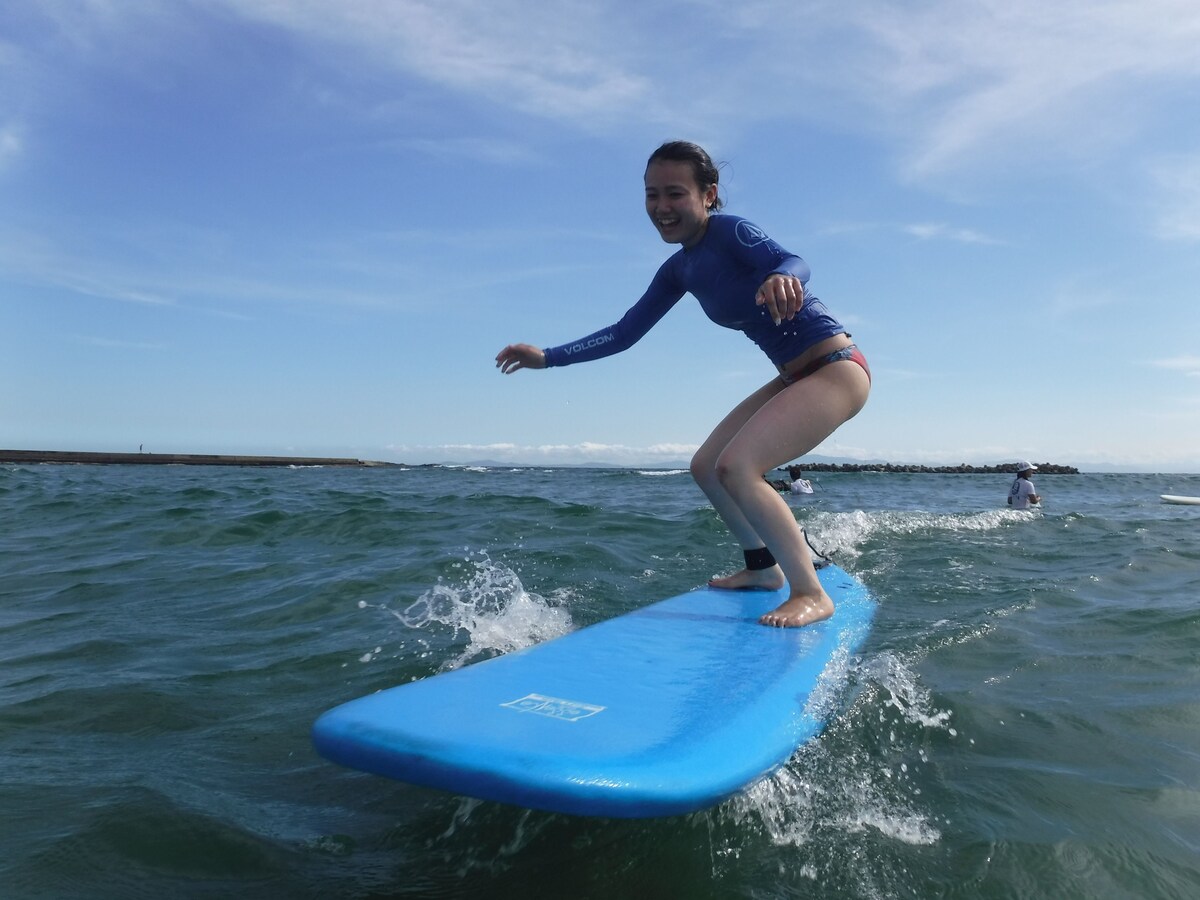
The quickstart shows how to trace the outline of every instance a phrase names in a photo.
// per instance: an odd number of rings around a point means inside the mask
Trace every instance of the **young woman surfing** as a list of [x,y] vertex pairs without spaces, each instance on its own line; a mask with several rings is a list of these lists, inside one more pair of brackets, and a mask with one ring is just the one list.
[[819,583],[807,545],[788,505],[763,477],[766,472],[808,453],[864,407],[870,388],[870,369],[848,333],[819,300],[805,294],[810,268],[801,258],[785,250],[747,220],[720,213],[719,174],[707,153],[695,144],[680,141],[663,144],[650,156],[645,173],[645,210],[664,241],[682,247],[661,266],[643,297],[615,324],[575,341],[545,350],[528,344],[510,344],[498,353],[495,364],[504,373],[572,364],[605,357],[632,347],[686,292],[694,295],[709,318],[719,325],[742,331],[762,349],[777,369],[777,375],[726,414],[693,457],[690,472],[743,548],[745,569],[709,582],[715,588],[774,590],[789,585],[789,599],[759,620],[770,626],[803,626],[831,617],[835,607]]

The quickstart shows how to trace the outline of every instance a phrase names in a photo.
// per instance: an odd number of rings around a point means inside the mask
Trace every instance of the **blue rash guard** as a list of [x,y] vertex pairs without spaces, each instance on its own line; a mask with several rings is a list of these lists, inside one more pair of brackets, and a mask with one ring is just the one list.
[[741,331],[761,348],[776,366],[782,366],[819,342],[846,330],[818,299],[805,292],[802,308],[793,319],[776,326],[766,308],[755,304],[756,292],[768,276],[775,273],[794,275],[807,286],[811,271],[803,259],[785,250],[751,222],[731,214],[711,214],[703,237],[696,246],[679,250],[663,263],[645,293],[620,321],[581,339],[544,350],[546,367],[562,366],[602,358],[626,350],[639,340],[689,291],[696,297],[707,316],[718,325]]

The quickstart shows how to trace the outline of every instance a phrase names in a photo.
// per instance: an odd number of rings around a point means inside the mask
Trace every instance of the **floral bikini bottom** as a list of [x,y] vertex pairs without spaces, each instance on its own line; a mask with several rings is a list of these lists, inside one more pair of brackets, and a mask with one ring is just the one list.
[[790,385],[816,372],[827,365],[838,361],[847,360],[853,361],[862,367],[870,380],[871,375],[869,366],[865,357],[859,349],[853,343],[822,357],[818,358],[795,372],[789,374],[781,373],[780,377],[785,385]]

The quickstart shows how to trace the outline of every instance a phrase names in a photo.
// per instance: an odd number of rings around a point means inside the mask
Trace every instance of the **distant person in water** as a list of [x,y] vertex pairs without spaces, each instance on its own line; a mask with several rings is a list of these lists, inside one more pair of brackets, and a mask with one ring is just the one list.
[[1018,465],[1017,476],[1012,483],[1007,500],[1008,504],[1018,510],[1028,509],[1031,505],[1040,504],[1041,496],[1035,492],[1035,488],[1031,480],[1033,473],[1038,467],[1028,462],[1020,462]]
[[[759,228],[739,216],[720,214],[719,174],[708,154],[696,144],[678,141],[662,144],[650,157],[644,174],[645,206],[651,222],[665,242],[682,246],[661,265],[645,293],[617,323],[580,339],[544,350],[529,344],[509,344],[496,355],[496,365],[504,374],[591,361],[623,351],[637,342],[689,291],[714,323],[742,332],[762,349],[778,372],[724,417],[694,455],[690,472],[742,546],[745,568],[710,581],[711,587],[734,590],[775,590],[789,585],[788,599],[758,621],[770,626],[802,626],[829,618],[835,609],[818,579],[802,533],[788,504],[764,477],[766,472],[811,451],[865,405],[872,381],[867,363],[845,328],[806,287],[811,272],[804,260],[780,246]],[[693,365],[710,368],[712,361],[696,358]]]
[[789,466],[788,471],[788,478],[771,479],[764,474],[764,478],[773,488],[782,493],[801,494],[810,494],[814,492],[810,481],[802,477],[802,470],[797,466]]
[[803,470],[798,466],[793,465],[789,467],[788,471],[789,475],[789,489],[792,494],[810,494],[814,492],[810,481],[803,478]]

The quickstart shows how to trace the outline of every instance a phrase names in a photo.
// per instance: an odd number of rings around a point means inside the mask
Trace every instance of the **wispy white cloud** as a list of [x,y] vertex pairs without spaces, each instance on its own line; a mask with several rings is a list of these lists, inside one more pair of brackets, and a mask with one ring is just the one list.
[[1181,373],[1190,377],[1200,377],[1200,356],[1192,355],[1184,355],[1169,358],[1152,360],[1150,365]]
[[[1031,0],[991,1],[966,4],[937,0],[917,4],[861,3],[845,7],[851,28],[861,28],[871,39],[861,50],[877,63],[856,78],[860,92],[869,85],[892,128],[907,128],[911,136],[910,172],[921,176],[968,158],[1057,154],[1094,156],[1096,150],[1139,129],[1157,114],[1173,112],[1139,99],[1147,85],[1193,84],[1200,75],[1200,7],[1188,0],[1079,0],[1049,4]],[[860,65],[866,61],[862,55],[847,60],[847,65]]]
[[[228,239],[222,234],[184,226],[141,229],[127,225],[107,242],[65,235],[61,243],[52,236],[17,230],[0,230],[0,269],[13,279],[99,301],[202,314],[246,322],[280,309],[325,308],[392,309],[399,305],[395,284],[406,271],[402,263],[393,264],[389,260],[365,262],[361,253],[335,243],[305,246],[301,253],[287,246],[285,275],[273,274],[261,257],[230,257],[223,249]],[[170,230],[166,248],[156,243]]]
[[977,231],[973,229],[950,226],[943,223],[916,223],[904,226],[902,230],[906,233],[922,240],[947,240],[960,243],[975,244],[997,245],[1003,242]]
[[1158,213],[1157,229],[1160,236],[1169,240],[1200,241],[1200,152],[1192,156],[1161,159],[1153,164],[1150,171],[1155,190]]
[[80,295],[95,298],[149,306],[166,307],[179,305],[175,299],[159,294],[121,285],[97,282],[85,277],[60,272],[55,279],[58,285]]
[[4,171],[16,160],[20,157],[24,148],[23,132],[24,128],[15,122],[10,122],[0,127],[0,174]]
[[831,236],[851,236],[883,230],[894,231],[925,241],[933,241],[938,240],[969,244],[992,245],[1002,245],[1006,242],[975,229],[938,222],[917,222],[905,224],[874,222],[842,222],[824,226],[820,230],[821,234]]
[[[320,54],[335,55],[338,72],[381,72],[397,80],[366,93],[404,95],[414,84],[431,84],[491,106],[584,128],[665,126],[742,131],[779,119],[813,121],[884,138],[914,178],[930,177],[949,168],[1053,157],[1090,160],[1148,128],[1185,128],[1170,98],[1193,96],[1200,76],[1200,5],[1191,0],[1015,0],[925,0],[897,5],[891,0],[865,0],[854,4],[747,0],[734,10],[725,2],[694,0],[685,6],[654,0],[632,6],[622,0],[536,4],[506,0],[220,0],[236,17],[286,30]],[[169,21],[170,7],[141,3],[68,4],[47,0],[48,13],[78,51],[111,54],[113,37],[151,29],[180,40],[189,30]],[[522,155],[521,148],[470,139],[456,147],[436,142],[425,150]],[[412,107],[398,102],[393,114],[407,113]],[[313,83],[314,98],[326,87]]]
[[1119,301],[1120,297],[1110,286],[1099,286],[1083,283],[1077,280],[1070,280],[1052,293],[1045,302],[1045,310],[1047,318],[1060,319],[1078,317],[1083,314],[1090,314],[1097,310],[1111,306]]
[[387,146],[395,150],[416,153],[433,158],[477,160],[504,165],[536,163],[541,157],[528,146],[514,141],[475,137],[461,138],[452,137],[433,139],[399,139],[387,141]]
[[109,338],[91,335],[74,335],[70,337],[75,342],[91,346],[107,349],[139,351],[156,351],[166,349],[167,345],[162,343],[133,341]]
[[582,442],[575,444],[520,445],[511,443],[470,444],[450,444],[431,446],[396,444],[387,448],[398,460],[415,463],[436,462],[458,464],[490,462],[518,465],[576,465],[591,464],[663,467],[685,466],[697,449],[696,445],[668,443],[639,447],[591,442]]
[[318,0],[224,0],[227,5],[246,18],[268,22],[322,42],[338,44],[381,65],[537,115],[578,121],[594,116],[610,116],[638,101],[650,88],[647,79],[622,67],[606,38],[613,37],[620,11],[605,4],[557,4],[551,9],[535,4],[454,0],[355,0],[334,4]]

